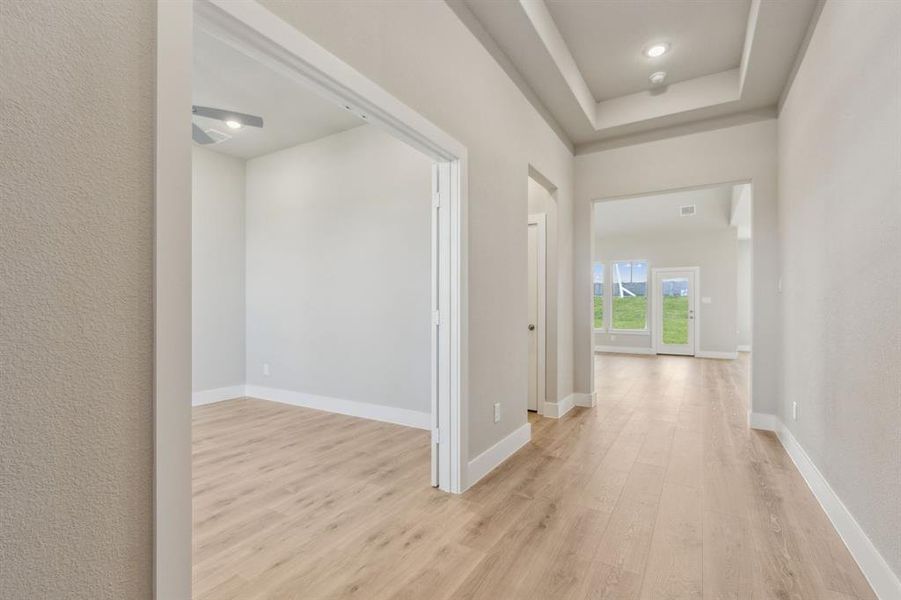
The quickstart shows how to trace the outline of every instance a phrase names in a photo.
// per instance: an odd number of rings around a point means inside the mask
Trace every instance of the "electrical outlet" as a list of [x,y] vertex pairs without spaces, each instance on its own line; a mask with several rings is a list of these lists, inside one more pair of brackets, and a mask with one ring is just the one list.
[[268,363],[264,363],[262,367],[262,371],[264,376],[269,376],[270,374],[270,366]]
[[495,403],[494,406],[494,423],[499,423],[501,419],[501,407],[500,403]]
[[792,417],[795,422],[798,418],[798,404],[795,400],[793,403],[792,410]]

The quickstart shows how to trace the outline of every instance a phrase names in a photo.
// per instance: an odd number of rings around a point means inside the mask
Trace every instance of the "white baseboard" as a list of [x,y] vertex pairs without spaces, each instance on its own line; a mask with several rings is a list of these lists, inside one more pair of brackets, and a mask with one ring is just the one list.
[[[640,347],[634,347],[599,345],[595,345],[594,352],[646,355],[656,355],[656,350],[652,348]],[[737,359],[739,352],[697,350],[695,354],[695,358],[724,359]]]
[[595,352],[610,353],[633,354],[648,355],[652,355],[656,354],[655,349],[644,347],[611,346],[601,345],[597,345],[593,348]]
[[728,359],[733,360],[738,358],[738,352],[718,351],[708,351],[700,350],[695,353],[695,358],[722,359]]
[[873,589],[878,598],[885,600],[901,598],[901,580],[893,571],[811,459],[786,426],[782,425],[777,434],[781,443],[794,463]]
[[802,447],[778,416],[764,413],[749,413],[749,421],[752,428],[776,432],[778,438],[851,554],[878,597],[882,600],[901,598],[901,582],[878,551],[860,526]]
[[558,402],[545,402],[543,416],[551,418],[558,418],[562,417],[567,413],[575,406],[573,394],[570,394]]
[[428,430],[431,429],[430,413],[361,402],[341,399],[261,386],[249,385],[246,388],[246,396],[256,398],[319,410]]
[[749,412],[749,426],[753,429],[778,432],[782,429],[782,423],[778,416],[766,413],[759,413]]
[[236,385],[206,390],[198,391],[192,393],[192,406],[199,406],[208,404],[242,397],[246,395],[245,385]]
[[750,345],[738,345],[737,347],[737,351],[740,352],[751,352],[752,350],[752,346]]
[[466,489],[472,486],[530,441],[531,437],[531,424],[527,422],[469,462],[467,469]]
[[572,394],[574,398],[574,402],[575,406],[590,408],[596,406],[596,392],[586,393],[579,393],[577,392]]

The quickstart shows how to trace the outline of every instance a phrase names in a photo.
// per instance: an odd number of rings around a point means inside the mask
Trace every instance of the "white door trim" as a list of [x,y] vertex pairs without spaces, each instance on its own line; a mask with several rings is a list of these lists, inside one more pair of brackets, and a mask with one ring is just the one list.
[[542,213],[529,215],[528,225],[536,225],[537,229],[538,259],[538,321],[536,325],[537,337],[537,374],[538,378],[537,385],[537,405],[538,413],[545,415],[547,394],[546,387],[546,343],[547,321],[546,309],[547,289],[547,256],[546,215]]
[[656,275],[675,272],[691,272],[694,278],[692,305],[694,316],[692,328],[693,340],[693,356],[697,356],[700,340],[701,323],[700,302],[700,267],[660,267],[651,269],[652,296],[649,300],[653,317],[651,325],[653,349],[657,355],[663,352],[662,333],[662,303],[660,297]]
[[191,104],[192,27],[195,17],[225,42],[240,43],[241,48],[299,81],[429,155],[438,164],[440,200],[438,233],[439,260],[434,301],[438,308],[438,328],[447,335],[433,335],[436,352],[439,454],[441,489],[458,494],[464,488],[463,470],[467,464],[467,289],[467,151],[465,146],[254,0],[197,0],[193,2],[157,1],[156,141],[155,156],[154,328],[154,596],[159,600],[191,597],[191,390]]

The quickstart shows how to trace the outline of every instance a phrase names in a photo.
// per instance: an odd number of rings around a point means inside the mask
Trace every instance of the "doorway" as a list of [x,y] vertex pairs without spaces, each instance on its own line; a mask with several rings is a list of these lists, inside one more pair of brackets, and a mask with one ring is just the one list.
[[528,231],[528,348],[529,372],[527,411],[543,413],[546,397],[545,390],[546,334],[546,222],[544,213],[529,216]]
[[[754,278],[753,257],[753,187],[749,181],[736,181],[597,199],[592,204],[591,243],[591,269],[583,274],[591,283],[591,385],[597,399],[621,392],[616,386],[623,379],[613,368],[628,370],[630,364],[647,364],[647,355],[681,355],[701,359],[734,360],[739,368],[749,370],[748,382],[751,387],[756,376],[751,348]],[[638,355],[642,357],[605,360],[605,355]]]
[[699,277],[699,267],[681,268],[653,268],[653,299],[651,304],[654,308],[653,329],[654,348],[657,354],[666,354],[694,356],[696,352],[698,313],[696,306],[696,294]]
[[422,198],[432,209],[431,363],[433,480],[442,490],[459,493],[465,486],[466,440],[463,422],[466,354],[465,251],[466,147],[256,2],[235,3],[224,0],[205,0],[189,3],[159,2],[157,14],[157,76],[154,279],[155,332],[154,405],[155,434],[154,475],[155,594],[157,598],[188,598],[191,594],[191,351],[192,347],[191,264],[191,161],[192,23],[202,22],[219,40],[244,46],[251,55],[355,115],[425,153],[434,162],[433,189]]

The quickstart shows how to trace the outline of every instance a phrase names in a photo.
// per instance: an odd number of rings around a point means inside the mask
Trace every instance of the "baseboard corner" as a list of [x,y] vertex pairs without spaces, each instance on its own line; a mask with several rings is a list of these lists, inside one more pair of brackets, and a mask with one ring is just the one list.
[[577,392],[573,394],[575,406],[586,408],[593,408],[596,404],[597,394],[596,391],[588,393]]
[[543,416],[550,418],[561,418],[571,410],[575,405],[575,394],[570,394],[558,402],[545,402]]
[[512,432],[469,462],[467,466],[466,479],[467,483],[464,490],[469,488],[487,475],[525,445],[531,441],[531,424],[527,422]]
[[767,413],[748,412],[748,422],[751,429],[776,432],[777,434],[782,428],[782,422],[778,415]]

